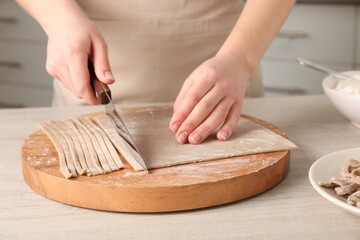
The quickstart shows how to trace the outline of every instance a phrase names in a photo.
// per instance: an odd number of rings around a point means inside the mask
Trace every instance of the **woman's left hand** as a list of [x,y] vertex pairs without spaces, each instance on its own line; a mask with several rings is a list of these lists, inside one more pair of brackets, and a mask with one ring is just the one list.
[[186,80],[174,104],[174,113],[169,125],[170,130],[175,133],[177,141],[182,144],[188,142],[192,144],[199,144],[218,128],[217,137],[220,140],[225,140],[229,138],[237,124],[239,120],[242,105],[248,80],[250,77],[250,73],[244,64],[236,58],[229,55],[218,55],[206,61],[195,70]]

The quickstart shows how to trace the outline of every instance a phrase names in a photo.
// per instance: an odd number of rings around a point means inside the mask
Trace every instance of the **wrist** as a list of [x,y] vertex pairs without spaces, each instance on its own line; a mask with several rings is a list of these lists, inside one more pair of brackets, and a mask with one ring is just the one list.
[[250,57],[252,56],[248,56],[249,54],[244,51],[244,52],[234,49],[222,47],[217,53],[216,56],[228,58],[227,59],[232,62],[236,65],[241,66],[239,70],[240,70],[242,74],[246,74],[247,79],[250,79],[253,74],[255,73],[258,63],[259,62]]

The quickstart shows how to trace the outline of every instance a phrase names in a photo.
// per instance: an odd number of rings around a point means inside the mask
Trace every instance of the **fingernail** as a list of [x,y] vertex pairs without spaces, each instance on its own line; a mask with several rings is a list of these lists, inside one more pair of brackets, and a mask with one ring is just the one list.
[[182,144],[186,143],[188,136],[187,132],[182,132],[182,134],[181,132],[177,138],[177,141]]
[[220,132],[222,133],[220,134],[222,138],[221,140],[226,140],[229,136],[229,134],[227,132],[223,131],[224,132]]
[[105,71],[104,76],[108,79],[115,80],[114,76],[113,75],[110,71]]
[[176,133],[180,126],[181,125],[180,122],[176,122],[174,123],[173,123],[171,127],[171,131],[174,133]]
[[194,133],[188,138],[190,138],[190,142],[193,144],[197,144],[201,142],[202,138],[200,134],[198,133]]

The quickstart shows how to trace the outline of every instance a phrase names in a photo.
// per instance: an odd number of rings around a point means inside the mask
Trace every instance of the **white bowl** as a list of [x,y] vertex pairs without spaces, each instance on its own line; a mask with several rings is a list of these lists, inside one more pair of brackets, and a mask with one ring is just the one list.
[[[358,96],[336,90],[337,83],[342,80],[330,75],[323,79],[322,84],[324,91],[336,108],[341,113],[353,123],[356,127],[360,128],[360,96]],[[360,74],[360,71],[347,71],[346,74],[359,78]]]

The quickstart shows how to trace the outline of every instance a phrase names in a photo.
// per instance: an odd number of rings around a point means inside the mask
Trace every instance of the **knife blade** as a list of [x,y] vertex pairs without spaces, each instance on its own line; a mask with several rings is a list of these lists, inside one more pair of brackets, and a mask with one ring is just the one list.
[[149,173],[148,172],[147,166],[142,158],[140,153],[134,142],[132,137],[121,116],[114,104],[111,97],[111,91],[107,84],[100,81],[96,76],[93,65],[91,61],[89,61],[88,65],[90,77],[90,81],[93,87],[96,96],[100,103],[105,106],[105,113],[114,120],[117,127],[118,127],[122,134],[123,139],[138,153],[139,153],[140,157],[137,161],[143,168],[145,172]]

